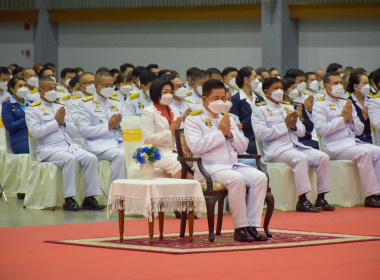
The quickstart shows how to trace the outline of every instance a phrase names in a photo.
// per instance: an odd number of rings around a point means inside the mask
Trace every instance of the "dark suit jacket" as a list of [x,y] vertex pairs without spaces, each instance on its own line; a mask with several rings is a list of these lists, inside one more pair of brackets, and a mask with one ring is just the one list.
[[[314,124],[313,123],[310,119],[303,104],[300,105],[302,105],[303,123],[305,127],[306,130],[305,135],[304,137],[300,137],[298,138],[301,143],[307,146],[314,147],[312,148],[319,149],[319,145],[318,142],[312,139],[312,132],[314,128]],[[296,110],[296,108],[299,103],[294,102],[294,107]]]
[[359,106],[357,102],[352,98],[352,93],[349,97],[349,98],[352,102],[355,108],[357,115],[362,123],[364,124],[364,128],[363,132],[360,136],[356,136],[359,140],[372,144],[372,140],[370,122],[369,118],[366,120],[365,120],[363,115],[362,110]]

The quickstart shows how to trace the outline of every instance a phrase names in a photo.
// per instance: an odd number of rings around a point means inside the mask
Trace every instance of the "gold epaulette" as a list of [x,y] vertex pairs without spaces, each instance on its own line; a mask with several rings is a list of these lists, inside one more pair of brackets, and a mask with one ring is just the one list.
[[301,92],[306,95],[310,95],[311,94],[305,91]]
[[56,83],[57,86],[62,86],[61,83]]
[[77,99],[83,96],[79,94],[71,97],[73,98],[71,99]]
[[317,101],[321,101],[325,100],[325,99],[324,95],[323,97],[321,97],[315,100]]
[[290,105],[292,105],[291,102],[287,101],[280,101],[280,103]]
[[120,102],[120,99],[117,98],[113,96],[110,96],[110,99]]
[[380,92],[379,94],[373,95],[372,94],[371,98],[376,98],[380,97]]
[[190,115],[195,116],[200,114],[204,111],[200,109],[198,110],[192,111],[190,114]]
[[28,106],[33,107],[37,106],[41,104],[41,101],[38,101],[28,104]]
[[349,96],[351,96],[351,92],[350,94],[347,90],[345,93]]
[[81,99],[84,100],[82,101],[86,102],[93,99],[93,96],[89,96]]
[[61,89],[56,90],[63,93],[67,93],[62,89]]
[[131,94],[129,97],[130,101],[131,100],[135,99],[139,97],[139,93],[133,93],[135,94]]
[[58,101],[53,101],[54,103],[62,105],[66,105]]
[[339,99],[346,100],[348,100],[348,98],[339,97]]
[[115,93],[111,94],[111,97],[116,97],[117,96],[117,92],[113,92]]
[[189,103],[193,104],[193,102],[192,101],[185,98],[183,99]]
[[67,96],[63,96],[62,99],[66,101],[67,100],[71,98],[71,96],[69,95],[65,95]]
[[31,91],[30,90],[30,94],[34,94],[38,92],[38,89],[37,88]]
[[254,104],[257,106],[262,106],[267,104],[265,101],[261,101],[261,102]]
[[240,88],[238,87],[236,87],[235,90],[240,91]]
[[191,96],[192,94],[192,92],[188,92],[187,91],[186,96]]

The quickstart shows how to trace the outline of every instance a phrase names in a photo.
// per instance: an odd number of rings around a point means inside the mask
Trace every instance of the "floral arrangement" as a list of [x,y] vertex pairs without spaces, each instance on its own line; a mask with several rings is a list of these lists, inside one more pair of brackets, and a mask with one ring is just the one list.
[[136,163],[142,163],[140,164],[148,163],[152,164],[157,161],[161,159],[161,155],[159,149],[150,145],[146,145],[148,146],[144,146],[137,148],[133,155],[133,159],[137,160],[136,161]]

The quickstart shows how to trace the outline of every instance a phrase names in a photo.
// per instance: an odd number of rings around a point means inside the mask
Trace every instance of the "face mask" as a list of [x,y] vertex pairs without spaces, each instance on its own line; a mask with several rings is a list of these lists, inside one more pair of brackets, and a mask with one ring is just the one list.
[[173,98],[173,95],[169,93],[165,94],[164,93],[161,97],[160,102],[160,104],[165,105],[170,105]]
[[236,77],[235,77],[229,81],[230,86],[235,89],[236,88],[238,87],[236,83]]
[[25,87],[21,87],[23,88],[19,88],[16,92],[16,94],[19,98],[24,99],[25,99],[25,98],[29,92],[29,90]]
[[46,100],[48,100],[50,102],[54,101],[55,99],[56,101],[57,95],[57,91],[53,90],[49,90],[51,91],[45,92],[45,96],[44,96]]
[[278,90],[274,90],[271,94],[271,98],[276,102],[280,102],[283,98],[283,90],[281,89],[276,89]]
[[52,78],[54,82],[55,84],[56,82],[56,81],[55,77],[51,76],[50,78]]
[[107,87],[109,88],[105,88],[101,89],[100,93],[103,97],[107,99],[114,93],[114,89],[111,87]]
[[303,93],[306,89],[306,84],[307,83],[303,82],[299,84],[297,84],[297,88],[300,93]]
[[4,92],[7,88],[7,82],[0,82],[0,90],[1,88]]
[[319,88],[318,81],[315,80],[313,81],[309,84],[309,88],[313,91],[315,92],[319,90]]
[[39,81],[37,77],[31,76],[33,77],[31,77],[26,81],[28,85],[33,86],[31,87],[38,88],[39,86]]
[[224,106],[224,110],[222,111],[228,113],[230,110],[233,104],[231,104],[233,103],[229,101],[225,101]]
[[278,79],[281,79],[281,76],[277,76]]
[[187,90],[183,87],[179,88],[176,92],[175,90],[175,95],[178,97],[183,99],[184,98],[187,96]]
[[203,95],[202,86],[197,86],[196,90],[201,97]]
[[131,85],[125,85],[121,87],[119,88],[121,89],[119,89],[122,94],[127,95],[129,94],[132,87]]
[[370,91],[370,87],[369,84],[365,84],[367,85],[362,86],[360,90],[360,92],[363,96],[367,96],[368,95]]
[[319,85],[319,89],[322,89],[323,87],[323,80],[322,80],[318,83]]
[[256,79],[251,81],[250,85],[252,90],[256,89],[257,88],[259,84],[259,81],[256,77]]
[[294,90],[290,91],[288,95],[290,99],[291,98],[293,100],[295,100],[299,95],[299,93],[297,89],[292,89]]
[[331,96],[332,94],[335,98],[339,98],[344,92],[343,85],[339,84],[337,85],[335,85],[331,86]]
[[74,91],[73,93],[72,91],[72,96],[80,95],[83,93],[80,91]]
[[208,106],[211,112],[215,114],[219,114],[225,110],[225,102],[222,100],[217,100],[215,101],[209,102]]
[[68,88],[69,84],[69,83],[71,79],[67,79],[68,80],[65,80],[66,85]]
[[86,86],[86,92],[92,95],[94,95],[96,93],[96,89],[94,84],[90,84],[92,85]]

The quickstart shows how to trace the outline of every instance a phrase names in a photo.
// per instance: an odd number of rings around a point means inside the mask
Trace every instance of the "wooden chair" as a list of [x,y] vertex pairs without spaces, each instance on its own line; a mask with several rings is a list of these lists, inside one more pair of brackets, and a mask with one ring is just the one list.
[[[214,221],[215,205],[218,201],[218,207],[216,235],[220,235],[222,226],[223,216],[224,199],[228,193],[226,188],[223,184],[213,181],[209,173],[207,172],[202,163],[202,158],[198,157],[194,157],[187,145],[186,142],[183,129],[179,129],[175,131],[176,144],[178,155],[178,159],[182,166],[182,178],[186,179],[187,172],[194,174],[192,170],[193,162],[197,162],[199,170],[204,177],[206,182],[201,183],[206,202],[209,233],[209,241],[213,242],[215,238],[214,231]],[[262,168],[259,155],[238,155],[239,158],[246,158],[255,159],[258,169],[266,174],[268,178],[267,192],[265,200],[267,207],[264,223],[264,231],[268,237],[273,237],[268,227],[274,208],[274,199],[269,186],[269,178],[267,173]],[[184,237],[186,222],[186,214],[182,212],[180,237]]]

